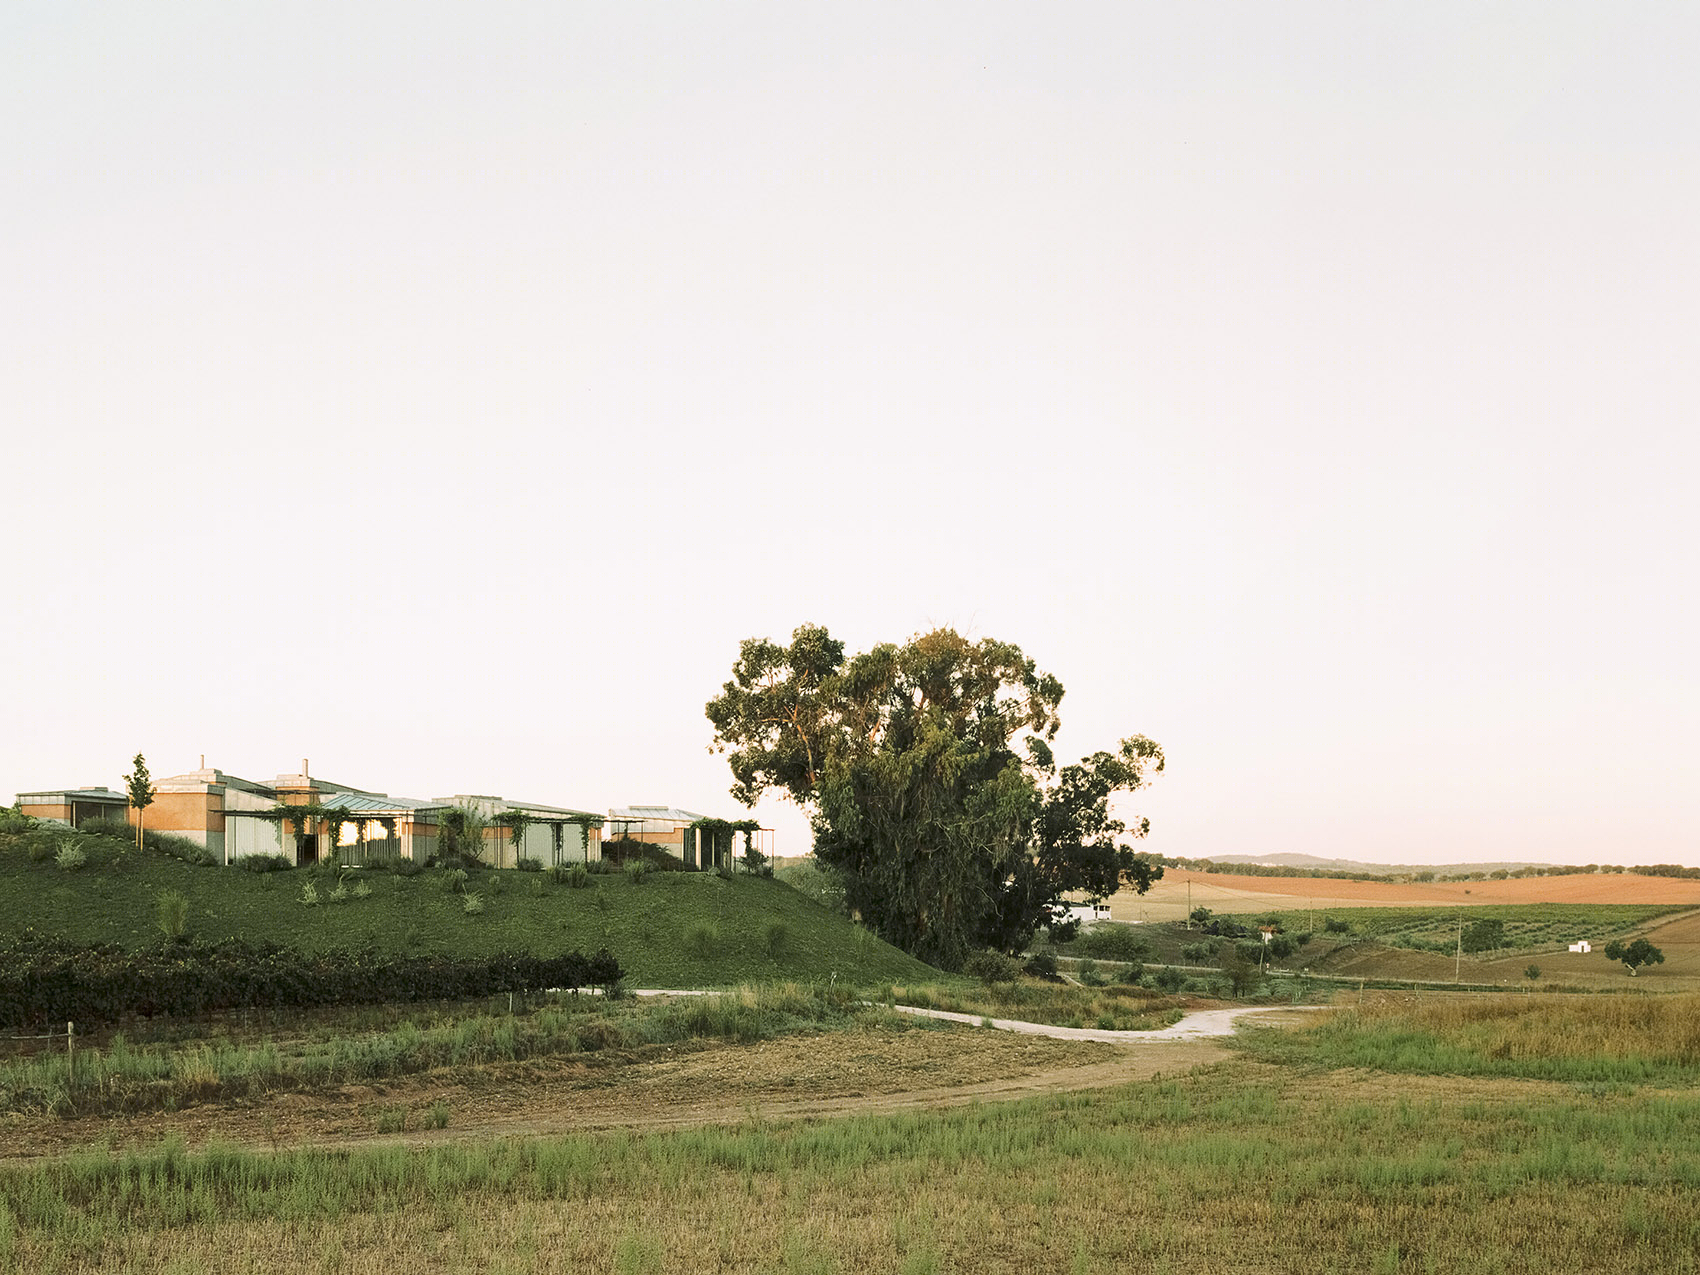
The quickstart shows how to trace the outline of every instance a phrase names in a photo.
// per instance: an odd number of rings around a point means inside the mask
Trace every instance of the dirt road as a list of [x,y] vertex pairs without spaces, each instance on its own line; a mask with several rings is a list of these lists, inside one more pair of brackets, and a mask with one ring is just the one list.
[[[759,1120],[779,1121],[943,1107],[1105,1087],[1181,1072],[1221,1059],[1226,1052],[1216,1039],[1242,1011],[1205,1011],[1158,1033],[1122,1033],[1025,1025],[1025,1031],[919,1029],[874,1025],[850,1031],[781,1038],[747,1046],[700,1044],[618,1056],[551,1058],[451,1070],[313,1093],[285,1092],[236,1103],[206,1104],[181,1111],[67,1119],[15,1116],[0,1118],[0,1131],[11,1163],[97,1148],[147,1147],[177,1135],[193,1148],[214,1140],[251,1148],[393,1144],[428,1145],[490,1138],[552,1136],[607,1129],[652,1130]],[[377,1134],[379,1114],[406,1111],[408,1124],[401,1133]],[[439,1101],[450,1111],[447,1129],[424,1129],[426,1110]]]

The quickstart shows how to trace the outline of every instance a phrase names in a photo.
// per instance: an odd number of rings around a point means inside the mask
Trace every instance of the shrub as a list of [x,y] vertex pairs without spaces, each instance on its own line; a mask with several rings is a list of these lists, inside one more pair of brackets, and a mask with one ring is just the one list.
[[36,1029],[73,1018],[79,1026],[116,1023],[125,1014],[190,1016],[243,1007],[309,1007],[461,999],[509,991],[614,986],[623,977],[618,962],[604,950],[588,957],[577,951],[545,958],[526,952],[501,952],[481,957],[408,955],[386,956],[370,951],[327,950],[310,952],[273,945],[253,946],[236,939],[204,944],[193,939],[131,953],[114,944],[80,945],[34,935],[0,940],[0,1028]]
[[1106,984],[1106,979],[1098,972],[1096,962],[1089,958],[1080,960],[1077,969],[1077,977],[1082,984],[1091,987],[1100,987]]
[[35,828],[37,822],[33,817],[22,814],[19,804],[15,803],[9,807],[0,807],[0,835],[15,835],[29,832]]
[[1021,968],[1016,961],[1005,953],[989,950],[969,952],[963,963],[962,974],[978,979],[987,985],[1016,982]]
[[158,896],[156,906],[156,923],[159,930],[167,939],[174,940],[182,937],[186,934],[189,905],[188,899],[179,890],[163,890]]
[[457,867],[444,870],[442,879],[443,887],[448,893],[465,893],[469,877],[466,869]]
[[424,1120],[426,1127],[439,1130],[446,1128],[449,1122],[450,1110],[446,1101],[439,1099],[432,1102],[425,1115]]
[[1537,980],[1541,977],[1541,968],[1536,964],[1531,963],[1524,971],[1525,977],[1532,981]]
[[589,888],[591,884],[589,867],[584,863],[576,863],[569,866],[560,867],[555,870],[556,878],[572,890]]
[[1213,915],[1211,909],[1204,906],[1200,906],[1193,909],[1189,915],[1190,921],[1200,924],[1208,923]]
[[55,856],[55,862],[60,869],[67,871],[75,871],[86,865],[86,855],[73,839],[67,838],[61,844]]
[[649,864],[653,871],[688,871],[682,860],[669,853],[666,848],[658,844],[627,838],[615,838],[602,843],[602,861],[615,865],[613,871],[637,858]]
[[731,880],[734,874],[731,864],[727,862],[722,862],[716,866],[716,873],[722,880]]
[[1214,957],[1218,949],[1218,945],[1214,940],[1184,944],[1181,949],[1181,955],[1184,960],[1194,963],[1201,963]]
[[28,838],[28,848],[29,856],[32,862],[42,863],[55,858],[58,852],[58,842],[38,833]]
[[1084,929],[1072,946],[1083,955],[1101,959],[1136,962],[1145,960],[1151,954],[1151,947],[1131,926],[1119,923],[1100,923],[1088,929]]
[[397,857],[391,864],[391,869],[395,875],[409,878],[417,876],[426,871],[426,865],[418,859]]
[[403,1133],[407,1129],[408,1109],[400,1106],[392,1106],[378,1110],[375,1123],[376,1131],[381,1134]]
[[470,915],[476,915],[482,913],[485,909],[485,904],[482,896],[475,892],[466,894],[463,899],[463,913]]
[[1187,976],[1179,970],[1167,967],[1156,972],[1153,980],[1159,988],[1171,994],[1180,991],[1187,981]]
[[299,902],[305,906],[317,906],[320,900],[315,883],[309,879],[304,882],[301,896]]
[[624,863],[624,872],[628,881],[634,885],[638,885],[642,883],[652,869],[649,861],[641,858],[629,858]]
[[346,902],[350,895],[350,890],[344,881],[340,879],[326,897],[327,902],[334,905]]
[[363,879],[356,882],[349,892],[350,897],[357,899],[364,899],[370,897],[373,892],[371,885]]
[[1328,917],[1324,917],[1324,930],[1329,933],[1351,933],[1351,927],[1347,920]]
[[518,871],[540,873],[544,870],[541,859],[522,857],[516,861],[516,867]]
[[1116,978],[1117,983],[1128,986],[1144,986],[1144,975],[1142,967],[1137,964],[1128,964],[1121,969]]
[[720,936],[718,928],[712,921],[696,921],[686,928],[683,937],[683,944],[690,953],[700,958],[707,958],[716,954],[720,944]]
[[1026,972],[1035,977],[1053,981],[1059,978],[1057,962],[1055,954],[1047,950],[1040,950],[1029,955],[1025,964]]
[[767,922],[763,932],[764,946],[769,956],[777,958],[783,956],[790,947],[791,939],[791,931],[789,925],[784,921],[773,919]]
[[280,853],[267,853],[242,856],[237,861],[243,869],[256,873],[267,873],[292,869],[294,865],[287,857]]

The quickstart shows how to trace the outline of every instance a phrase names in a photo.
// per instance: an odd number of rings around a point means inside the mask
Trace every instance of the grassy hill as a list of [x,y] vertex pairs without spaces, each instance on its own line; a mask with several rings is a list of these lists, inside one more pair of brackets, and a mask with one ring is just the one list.
[[[67,871],[51,857],[39,858],[41,834],[0,838],[0,935],[25,931],[139,947],[160,941],[158,897],[173,889],[188,899],[188,933],[203,938],[238,937],[315,949],[344,947],[415,953],[554,952],[607,947],[623,965],[631,985],[693,987],[773,980],[836,981],[858,984],[936,980],[939,974],[777,880],[740,874],[728,880],[711,873],[654,873],[638,884],[621,875],[592,875],[590,888],[573,889],[546,873],[476,870],[459,889],[451,873],[436,868],[411,877],[371,868],[342,874],[345,890],[362,884],[370,893],[330,903],[339,878],[334,871],[297,870],[258,874],[237,868],[201,867],[109,838],[54,832],[51,845],[72,841],[85,855],[82,868]],[[301,901],[310,883],[320,902],[310,906]],[[467,896],[475,895],[482,910],[467,911]]]

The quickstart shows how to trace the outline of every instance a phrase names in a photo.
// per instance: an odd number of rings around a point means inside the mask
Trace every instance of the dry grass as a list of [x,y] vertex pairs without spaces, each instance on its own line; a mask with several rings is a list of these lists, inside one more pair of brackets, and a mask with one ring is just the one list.
[[351,1152],[185,1153],[175,1146],[132,1157],[93,1157],[0,1174],[0,1256],[12,1270],[245,1271],[543,1270],[894,1272],[939,1271],[1532,1271],[1607,1269],[1696,1270],[1700,1230],[1691,1195],[1700,1185],[1700,1094],[1596,1095],[1517,1081],[1471,1082],[1467,1097],[1393,1078],[1308,1078],[1242,1061],[1179,1079],[1087,1094],[921,1114],[537,1140]]

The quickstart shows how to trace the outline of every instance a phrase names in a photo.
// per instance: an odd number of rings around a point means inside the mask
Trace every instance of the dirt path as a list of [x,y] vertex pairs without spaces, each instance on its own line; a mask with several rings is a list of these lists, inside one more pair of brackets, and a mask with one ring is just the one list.
[[[748,1046],[700,1045],[619,1057],[551,1058],[452,1070],[315,1093],[279,1092],[251,1101],[196,1106],[182,1111],[67,1119],[14,1116],[0,1118],[1,1163],[31,1162],[90,1149],[146,1148],[176,1135],[192,1148],[214,1141],[255,1149],[442,1144],[495,1138],[552,1136],[611,1129],[646,1131],[760,1120],[782,1121],[936,1108],[1106,1087],[1189,1070],[1225,1057],[1224,1047],[1204,1033],[1225,1034],[1236,1011],[1207,1011],[1160,1033],[1119,1033],[1025,1025],[1029,1032],[871,1027],[817,1035],[785,1037]],[[426,1112],[440,1102],[450,1113],[446,1129],[425,1129]],[[407,1113],[403,1132],[378,1134],[379,1116]]]
[[1239,1007],[1220,1010],[1194,1011],[1167,1028],[1148,1030],[1118,1030],[1068,1027],[1017,1020],[986,1018],[969,1014],[905,1006],[893,1006],[896,1012],[1029,1035],[1043,1036],[1055,1039],[1126,1045],[1174,1041],[1215,1039],[1233,1035],[1235,1021],[1250,1015],[1273,1016],[1287,1014],[1300,1014],[1325,1006]]

